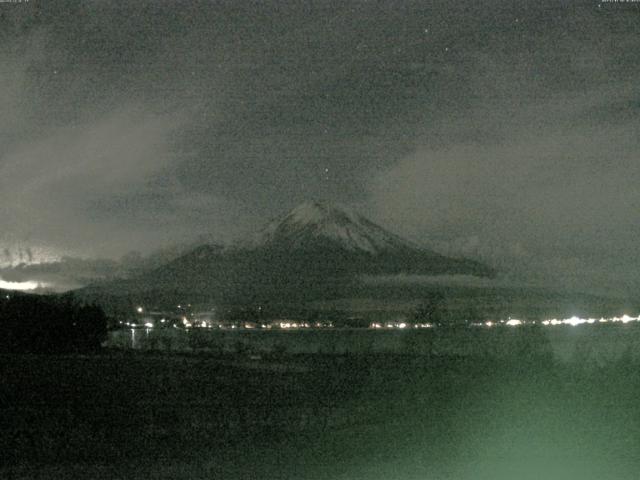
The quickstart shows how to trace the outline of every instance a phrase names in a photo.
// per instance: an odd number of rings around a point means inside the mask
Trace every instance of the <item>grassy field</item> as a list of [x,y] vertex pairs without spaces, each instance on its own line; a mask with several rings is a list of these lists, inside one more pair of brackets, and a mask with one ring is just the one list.
[[559,363],[544,356],[508,359],[378,355],[321,356],[317,355],[286,356],[259,361],[236,355],[184,355],[110,351],[90,356],[1,356],[0,478],[148,479],[260,478],[419,479],[632,479],[640,469],[640,388],[639,363],[624,359],[602,366]]

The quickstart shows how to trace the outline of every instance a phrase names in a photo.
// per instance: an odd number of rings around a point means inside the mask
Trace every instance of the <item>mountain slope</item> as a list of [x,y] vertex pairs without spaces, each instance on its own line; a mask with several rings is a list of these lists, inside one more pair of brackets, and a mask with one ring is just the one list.
[[466,274],[484,276],[494,275],[491,269],[475,261],[446,257],[413,244],[354,213],[321,202],[310,202],[301,205],[282,217],[270,223],[251,240],[226,248],[208,245],[203,245],[161,267],[136,278],[100,287],[115,292],[155,292],[159,295],[171,295],[216,299],[252,300],[279,297],[298,300],[302,299],[336,297],[359,275],[394,274],[398,273],[421,274]]
[[315,269],[354,274],[410,273],[421,274],[467,274],[483,276],[491,276],[495,273],[489,268],[475,261],[446,257],[435,252],[421,247],[390,232],[358,214],[320,202],[308,202],[299,206],[284,216],[272,222],[258,234],[257,238],[245,246],[244,250],[262,253],[291,266],[299,262]]
[[325,203],[315,201],[305,203],[297,207],[286,215],[273,221],[262,230],[254,241],[254,247],[265,246],[279,246],[283,248],[306,248],[316,244],[320,241],[333,243],[334,247],[340,248],[350,251],[361,251],[374,254],[405,249],[417,249],[418,247],[361,216],[354,213]]

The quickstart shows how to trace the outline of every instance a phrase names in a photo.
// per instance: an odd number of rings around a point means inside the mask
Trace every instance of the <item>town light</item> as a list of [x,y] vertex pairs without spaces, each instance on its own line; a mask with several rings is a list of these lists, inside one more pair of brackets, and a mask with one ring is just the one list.
[[562,322],[565,324],[576,326],[586,322],[584,319],[579,318],[575,316],[572,317],[567,319],[566,319]]

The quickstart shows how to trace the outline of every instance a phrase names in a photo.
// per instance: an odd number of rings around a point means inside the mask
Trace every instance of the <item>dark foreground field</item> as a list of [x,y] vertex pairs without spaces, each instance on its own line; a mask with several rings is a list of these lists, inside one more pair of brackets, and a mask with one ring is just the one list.
[[623,359],[607,365],[559,364],[544,356],[533,355],[503,359],[383,355],[282,357],[265,361],[236,356],[223,357],[149,354],[117,351],[85,356],[49,356],[21,355],[0,357],[0,436],[0,478],[59,479],[281,479],[494,479],[636,479],[640,466],[640,365]]

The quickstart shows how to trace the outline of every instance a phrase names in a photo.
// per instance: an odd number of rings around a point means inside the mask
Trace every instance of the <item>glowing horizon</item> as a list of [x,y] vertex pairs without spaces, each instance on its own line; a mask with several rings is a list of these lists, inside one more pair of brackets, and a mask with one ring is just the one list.
[[14,282],[6,281],[0,278],[0,289],[10,290],[25,291],[33,290],[37,289],[40,285],[40,283],[33,281],[18,282]]

